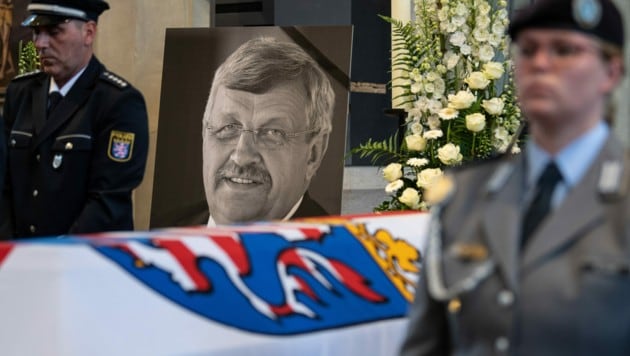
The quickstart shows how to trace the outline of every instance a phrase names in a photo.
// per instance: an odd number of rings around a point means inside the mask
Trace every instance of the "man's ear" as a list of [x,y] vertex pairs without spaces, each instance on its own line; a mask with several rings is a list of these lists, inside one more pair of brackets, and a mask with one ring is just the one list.
[[89,45],[93,44],[96,34],[97,30],[97,26],[95,21],[89,21],[84,24],[83,28],[84,34],[84,43],[85,45]]
[[625,70],[624,65],[624,58],[620,56],[614,56],[608,60],[607,65],[607,70],[608,80],[602,85],[606,86],[602,89],[607,93],[611,93],[618,85],[623,78]]
[[307,164],[306,171],[306,179],[309,184],[316,173],[319,167],[327,149],[329,137],[329,133],[325,134],[320,134],[314,137],[310,147]]

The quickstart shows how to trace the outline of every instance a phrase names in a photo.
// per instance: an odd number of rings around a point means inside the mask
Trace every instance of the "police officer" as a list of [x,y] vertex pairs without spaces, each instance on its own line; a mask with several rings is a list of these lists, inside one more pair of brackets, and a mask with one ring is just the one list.
[[13,237],[22,237],[85,233],[110,230],[125,230],[133,228],[132,205],[132,191],[142,180],[146,163],[148,140],[147,114],[144,100],[140,92],[123,79],[107,70],[93,54],[93,45],[97,31],[97,19],[102,12],[110,8],[104,0],[32,0],[27,8],[29,15],[21,24],[32,29],[34,42],[40,58],[42,70],[17,77],[8,85],[4,110],[5,127],[9,149],[8,158],[7,195],[11,203],[10,221]]
[[410,312],[410,326],[402,351],[404,355],[629,355],[630,351],[630,169],[629,153],[611,133],[605,121],[609,96],[623,76],[624,27],[621,15],[611,0],[539,0],[517,14],[509,29],[514,45],[515,77],[520,106],[529,124],[530,137],[523,153],[455,171],[429,194],[436,200],[422,275],[415,302]]

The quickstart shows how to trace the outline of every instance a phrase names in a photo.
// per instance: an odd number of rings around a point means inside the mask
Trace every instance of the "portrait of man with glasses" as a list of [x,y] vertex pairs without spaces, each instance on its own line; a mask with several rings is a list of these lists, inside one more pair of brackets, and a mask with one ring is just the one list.
[[307,190],[326,152],[331,131],[335,97],[330,81],[320,67],[300,46],[268,37],[262,37],[247,41],[228,57],[216,70],[203,117],[203,181],[210,214],[208,225],[264,220],[281,220],[297,217],[328,215],[326,211],[310,197]]

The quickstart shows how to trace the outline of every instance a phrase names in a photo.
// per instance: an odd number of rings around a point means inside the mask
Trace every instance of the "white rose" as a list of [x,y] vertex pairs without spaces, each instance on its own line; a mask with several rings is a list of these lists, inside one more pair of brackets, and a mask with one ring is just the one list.
[[401,188],[404,186],[404,182],[402,180],[398,179],[394,181],[389,183],[385,188],[386,193],[390,194],[394,194],[396,192]]
[[423,170],[418,174],[417,179],[417,186],[424,189],[429,189],[443,174],[442,170],[438,168],[429,168]]
[[473,113],[475,114],[470,114],[466,116],[465,121],[466,119],[466,125],[467,129],[473,132],[478,132],[482,131],[485,127],[485,122],[486,120],[484,115],[480,113]]
[[443,136],[443,134],[442,130],[436,129],[438,130],[432,130],[426,131],[423,135],[424,138],[427,139],[436,139]]
[[426,147],[426,140],[422,135],[418,134],[413,134],[405,137],[405,141],[408,149],[412,151],[423,151]]
[[493,98],[489,100],[483,100],[481,106],[485,109],[488,114],[493,115],[500,115],[502,112],[504,107],[504,103],[502,99],[498,98]]
[[461,162],[463,157],[460,151],[460,147],[453,144],[453,143],[449,143],[438,149],[438,157],[443,164],[450,165],[456,164]]
[[464,81],[468,84],[471,89],[485,89],[491,81],[487,79],[482,72],[475,71],[475,72],[470,73],[470,75]]
[[401,178],[403,174],[402,169],[402,165],[398,163],[391,163],[383,169],[383,176],[388,182],[392,182]]
[[465,109],[469,108],[475,101],[475,96],[471,92],[461,90],[457,94],[453,95],[452,94],[448,96],[449,106],[458,110]]
[[402,193],[398,200],[402,203],[413,209],[415,209],[419,208],[420,199],[419,196],[418,191],[412,188],[406,188]]
[[443,119],[444,120],[451,120],[457,117],[459,113],[456,109],[449,107],[443,109],[438,113],[439,117]]
[[411,132],[414,134],[420,135],[423,131],[423,125],[418,122],[413,122],[410,126]]
[[497,62],[489,62],[484,64],[483,69],[483,73],[485,77],[492,80],[500,78],[504,73],[504,68],[502,64]]
[[407,165],[414,167],[420,167],[424,166],[429,163],[429,160],[425,158],[411,158],[406,161]]

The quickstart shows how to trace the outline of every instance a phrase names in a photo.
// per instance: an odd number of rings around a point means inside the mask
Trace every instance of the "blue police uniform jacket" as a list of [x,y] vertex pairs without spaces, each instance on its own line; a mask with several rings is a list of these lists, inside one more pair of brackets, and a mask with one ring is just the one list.
[[8,85],[4,109],[5,131],[8,148],[8,161],[5,194],[10,211],[4,213],[4,226],[10,226],[3,237],[20,237],[85,233],[103,231],[133,229],[132,190],[142,182],[148,150],[148,123],[146,107],[141,93],[121,78],[110,72],[93,56],[85,70],[48,118],[46,114],[50,76],[41,71],[17,77]]

